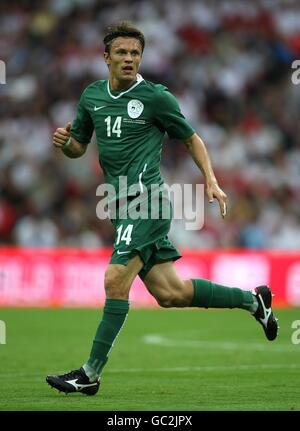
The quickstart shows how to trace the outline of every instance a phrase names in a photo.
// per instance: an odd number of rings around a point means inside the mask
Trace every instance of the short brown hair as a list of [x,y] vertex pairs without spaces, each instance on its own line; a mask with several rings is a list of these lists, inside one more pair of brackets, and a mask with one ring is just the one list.
[[133,26],[131,22],[127,21],[121,21],[121,22],[111,25],[107,28],[103,41],[105,48],[105,52],[109,53],[111,45],[114,39],[118,37],[130,37],[138,39],[141,43],[142,51],[143,52],[145,45],[145,38],[143,34],[140,30]]

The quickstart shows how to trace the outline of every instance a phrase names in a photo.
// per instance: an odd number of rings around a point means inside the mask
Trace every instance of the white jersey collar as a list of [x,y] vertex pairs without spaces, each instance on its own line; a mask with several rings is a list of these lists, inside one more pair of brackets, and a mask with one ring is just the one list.
[[136,77],[137,78],[135,83],[130,87],[126,90],[122,92],[115,96],[112,94],[110,90],[109,79],[107,81],[107,90],[111,98],[116,99],[120,98],[120,97],[133,89],[143,81],[145,79],[139,74],[137,74]]

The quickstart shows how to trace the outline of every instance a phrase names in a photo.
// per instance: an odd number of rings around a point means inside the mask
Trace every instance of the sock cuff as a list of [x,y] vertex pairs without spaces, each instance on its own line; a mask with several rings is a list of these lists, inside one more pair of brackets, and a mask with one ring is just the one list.
[[128,313],[129,309],[129,302],[128,300],[114,299],[106,299],[103,310],[104,312],[108,312],[116,314],[124,314]]
[[197,287],[197,280],[193,278],[191,280],[193,284],[194,290],[194,295],[192,300],[191,307],[198,307],[198,305],[200,302],[200,291]]
[[193,307],[202,307],[209,308],[210,305],[212,300],[213,294],[212,284],[211,281],[203,279],[191,279],[194,289],[194,295],[190,306]]

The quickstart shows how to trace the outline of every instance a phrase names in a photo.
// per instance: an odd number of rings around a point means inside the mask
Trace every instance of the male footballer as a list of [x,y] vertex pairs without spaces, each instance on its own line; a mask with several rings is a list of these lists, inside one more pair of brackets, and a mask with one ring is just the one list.
[[[81,367],[62,375],[48,375],[46,381],[53,387],[66,393],[79,392],[89,395],[97,394],[100,383],[100,376],[109,356],[111,349],[125,322],[129,309],[129,291],[135,278],[138,274],[149,291],[161,307],[238,308],[248,310],[262,327],[268,340],[273,340],[277,337],[278,325],[271,308],[272,296],[269,286],[259,286],[250,291],[218,285],[208,280],[194,278],[183,280],[178,276],[173,262],[182,256],[169,240],[168,235],[172,216],[151,218],[123,217],[135,197],[128,192],[132,185],[144,197],[144,201],[151,204],[151,193],[164,184],[160,171],[160,158],[164,134],[184,142],[191,156],[203,174],[206,194],[209,202],[218,199],[221,216],[226,216],[226,195],[218,185],[205,144],[182,114],[176,99],[165,86],[147,81],[138,73],[145,45],[145,38],[141,31],[128,22],[121,22],[108,28],[104,38],[104,60],[108,68],[108,79],[95,81],[84,90],[78,103],[76,117],[73,122],[55,131],[52,143],[70,158],[78,158],[84,154],[95,130],[100,163],[106,183],[114,187],[115,193],[114,202],[118,211],[110,218],[116,230],[114,247],[105,276],[104,284],[106,296],[102,319],[96,331],[89,357]],[[155,201],[156,210],[161,216],[164,199]],[[120,187],[119,177],[126,177],[128,188]],[[125,206],[120,202],[127,198]]]

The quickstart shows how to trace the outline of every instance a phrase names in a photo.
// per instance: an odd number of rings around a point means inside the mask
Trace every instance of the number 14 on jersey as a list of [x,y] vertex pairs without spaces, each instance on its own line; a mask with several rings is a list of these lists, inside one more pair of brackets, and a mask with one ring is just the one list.
[[112,120],[111,116],[107,116],[104,120],[107,126],[107,136],[111,138],[112,134],[116,134],[116,135],[119,139],[121,136],[122,131],[121,130],[122,117],[121,116],[117,116],[112,127]]

